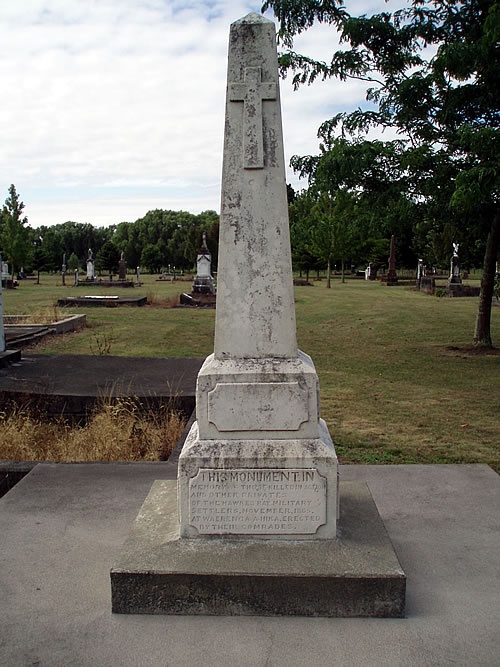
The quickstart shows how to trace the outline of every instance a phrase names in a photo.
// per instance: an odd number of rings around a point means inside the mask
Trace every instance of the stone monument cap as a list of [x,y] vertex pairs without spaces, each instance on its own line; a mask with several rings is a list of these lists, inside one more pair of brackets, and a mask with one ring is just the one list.
[[243,24],[262,23],[271,23],[274,27],[274,22],[262,15],[255,12],[251,12],[231,24],[233,25]]

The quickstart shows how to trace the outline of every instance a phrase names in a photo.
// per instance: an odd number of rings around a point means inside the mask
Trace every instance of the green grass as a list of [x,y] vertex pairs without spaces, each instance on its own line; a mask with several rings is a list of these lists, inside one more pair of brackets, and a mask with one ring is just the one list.
[[[435,298],[401,286],[389,287],[361,280],[349,280],[343,285],[336,279],[329,291],[322,280],[313,287],[296,287],[297,332],[299,347],[313,357],[320,380],[322,416],[327,422],[341,460],[347,463],[453,462],[458,463],[484,462],[499,468],[500,419],[498,380],[500,376],[500,354],[475,354],[470,350],[478,298]],[[87,313],[89,327],[79,333],[47,339],[35,351],[45,354],[95,354],[97,337],[106,340],[111,354],[127,356],[206,356],[213,351],[214,310],[161,308],[161,304],[140,308],[90,308],[77,310]],[[57,278],[42,277],[42,285],[25,282],[16,290],[3,292],[5,314],[20,314],[51,305],[59,296],[96,293],[100,290],[56,286]],[[134,296],[144,294],[160,302],[190,289],[190,283],[156,283],[151,276],[145,276],[146,285],[133,290]],[[500,308],[494,307],[492,315],[492,338],[500,345]],[[101,289],[104,294],[120,292]]]

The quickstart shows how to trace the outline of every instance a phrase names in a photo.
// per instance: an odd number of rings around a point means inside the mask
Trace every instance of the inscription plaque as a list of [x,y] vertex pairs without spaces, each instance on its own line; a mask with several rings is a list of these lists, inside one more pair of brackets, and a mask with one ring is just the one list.
[[232,469],[200,469],[197,475],[189,481],[189,523],[202,534],[246,534],[250,535],[283,534],[314,534],[320,526],[326,523],[326,479],[315,469],[282,468],[278,469],[248,468]]

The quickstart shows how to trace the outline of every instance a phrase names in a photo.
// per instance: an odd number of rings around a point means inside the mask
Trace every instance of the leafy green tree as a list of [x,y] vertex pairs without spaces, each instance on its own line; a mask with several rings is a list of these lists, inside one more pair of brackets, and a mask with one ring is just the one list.
[[289,205],[289,215],[290,233],[292,256],[292,264],[302,273],[304,271],[307,283],[309,280],[309,275],[310,271],[315,269],[318,261],[317,256],[312,252],[310,240],[311,232],[310,214],[314,201],[312,196],[307,189],[294,196]]
[[158,246],[150,243],[145,246],[142,251],[140,265],[145,267],[149,273],[158,273],[161,269],[163,265],[163,256]]
[[11,269],[12,279],[14,279],[16,272],[29,261],[32,251],[27,217],[23,216],[24,204],[20,199],[14,184],[9,187],[9,195],[5,202],[2,212],[1,236],[2,254],[11,264]]
[[70,256],[68,260],[68,270],[70,271],[74,271],[80,267],[80,262],[76,254],[73,251]]
[[[266,0],[262,10],[272,8],[280,21],[280,36],[288,50],[280,59],[283,72],[292,71],[294,86],[313,82],[318,78],[356,79],[368,82],[367,99],[371,108],[341,113],[324,122],[319,131],[326,152],[342,137],[365,135],[374,127],[395,130],[400,136],[396,166],[402,176],[409,179],[407,192],[418,207],[422,218],[430,220],[436,231],[452,219],[456,229],[471,247],[479,238],[484,255],[482,288],[474,337],[475,344],[492,346],[490,324],[494,274],[500,235],[498,159],[500,144],[498,124],[499,110],[500,69],[498,56],[500,40],[500,4],[494,0],[431,0],[409,0],[408,6],[393,13],[384,12],[370,16],[350,16],[340,0]],[[292,52],[293,38],[317,22],[332,24],[338,30],[342,44],[348,46],[334,53],[330,62],[323,62]]]
[[112,274],[117,272],[120,256],[120,252],[112,240],[107,240],[96,254],[95,264],[98,271],[104,271]]
[[[373,261],[373,244],[379,242],[388,247],[388,240],[393,233],[399,241],[398,256],[402,263],[409,262],[413,265],[416,261],[411,245],[412,233],[412,222],[416,214],[415,205],[405,193],[407,179],[399,167],[401,157],[399,145],[377,141],[371,142],[359,140],[352,143],[341,137],[335,139],[328,145],[322,143],[319,156],[292,157],[292,164],[299,173],[309,179],[309,197],[316,200],[313,210],[318,211],[320,202],[330,210],[329,215],[324,211],[322,227],[323,232],[313,252],[330,254],[330,260],[340,261],[343,281],[346,260],[361,262]],[[297,207],[295,203],[290,208],[291,212]],[[386,256],[382,263],[388,262]]]

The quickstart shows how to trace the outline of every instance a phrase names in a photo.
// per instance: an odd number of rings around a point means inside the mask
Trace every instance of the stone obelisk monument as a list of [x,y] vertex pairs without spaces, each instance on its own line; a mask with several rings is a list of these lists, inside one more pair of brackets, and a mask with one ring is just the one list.
[[337,458],[325,424],[319,418],[319,394],[317,374],[310,357],[297,350],[295,315],[277,59],[274,22],[252,13],[231,25],[229,48],[218,270],[218,286],[214,353],[206,359],[197,380],[195,421],[179,459],[178,486],[181,536],[191,538],[214,536],[249,536],[260,539],[321,539],[335,537],[337,513]]
[[215,346],[199,372],[196,391],[196,418],[179,457],[177,481],[156,480],[142,506],[116,566],[111,569],[112,610],[117,613],[305,615],[310,616],[400,616],[404,610],[405,578],[365,483],[342,482],[342,515],[337,517],[337,457],[326,427],[319,417],[318,379],[311,359],[297,349],[274,23],[256,14],[250,14],[232,25],[230,35],[220,231]]

